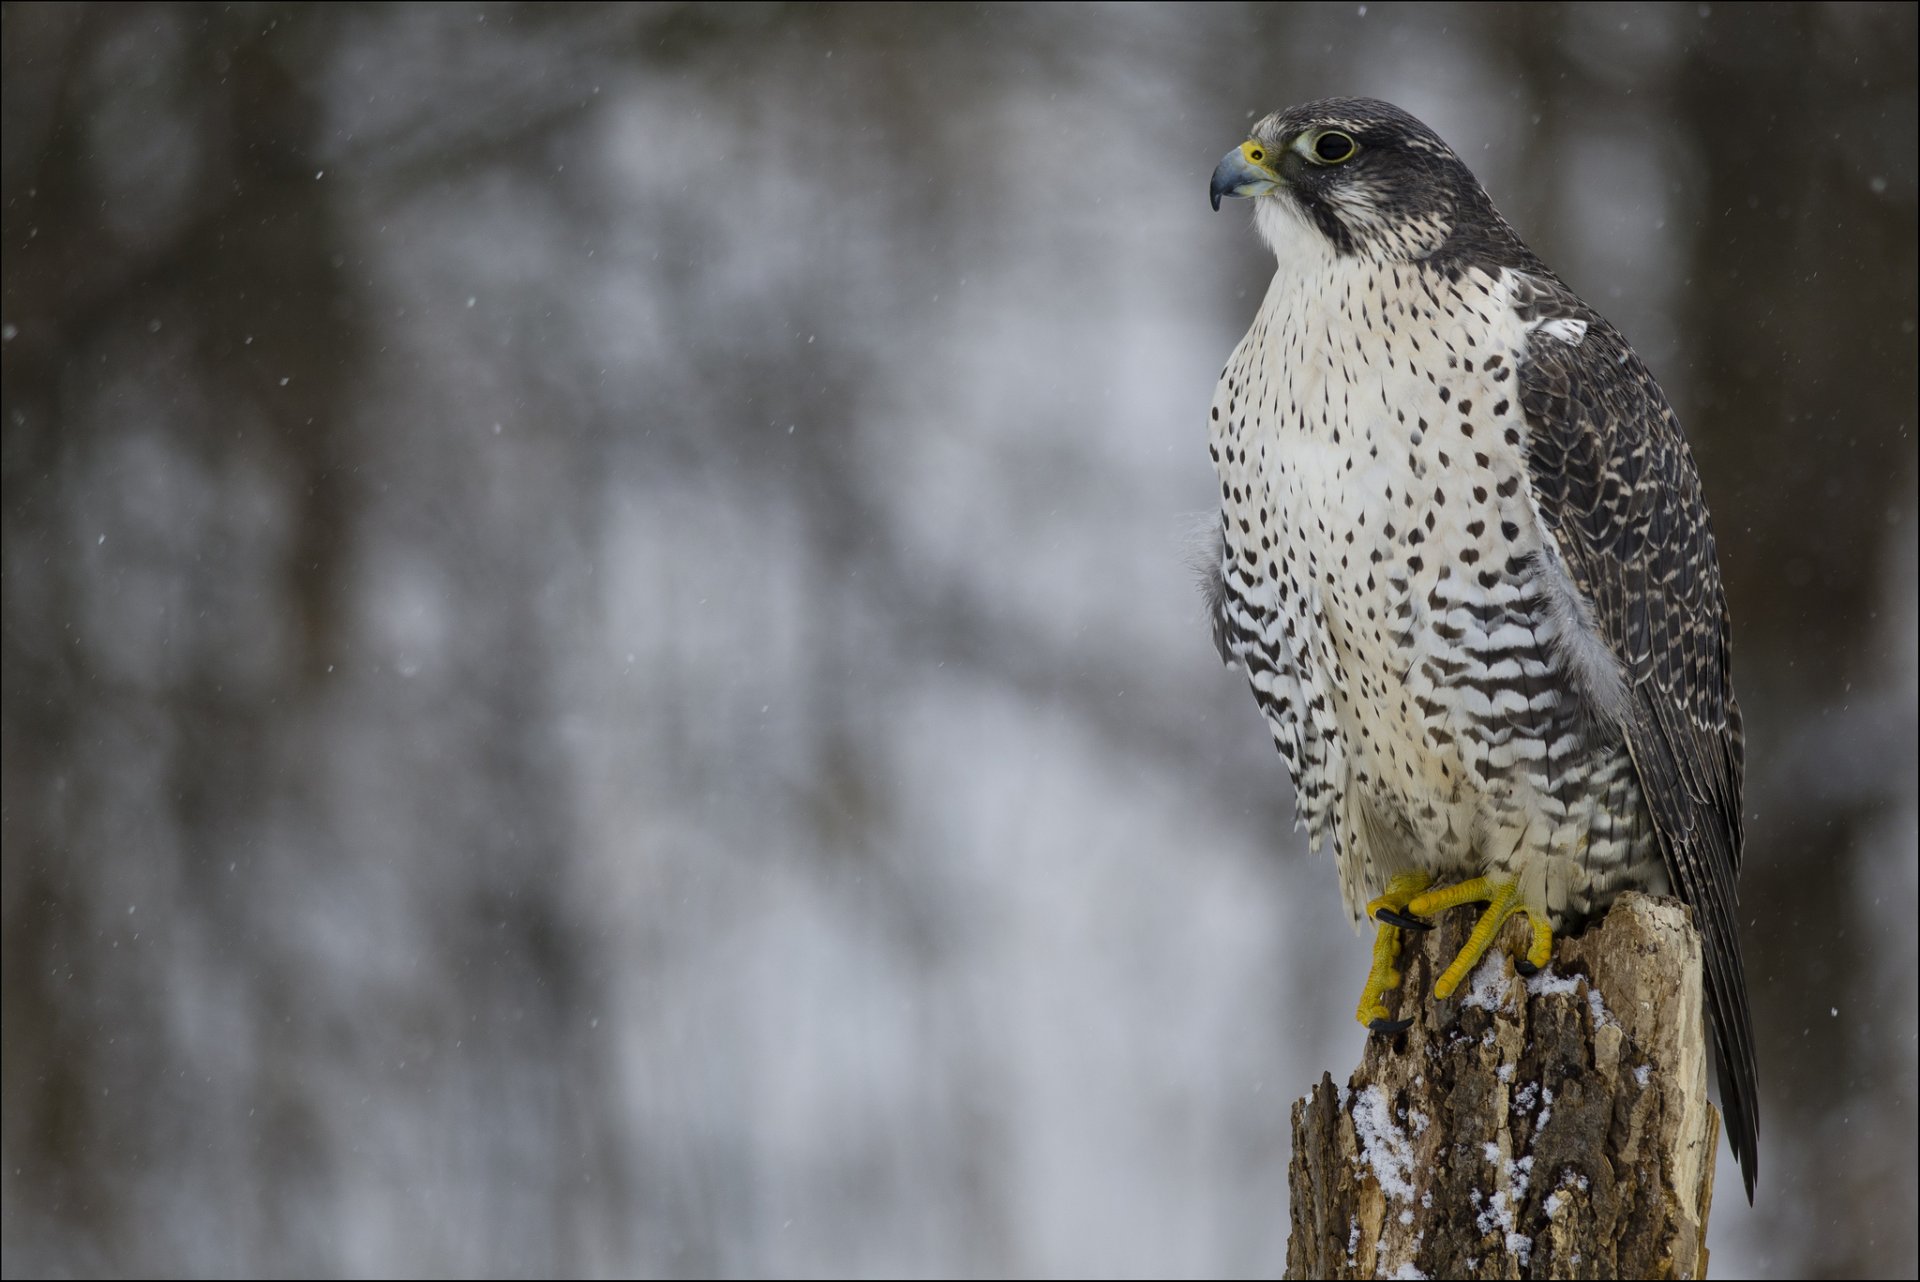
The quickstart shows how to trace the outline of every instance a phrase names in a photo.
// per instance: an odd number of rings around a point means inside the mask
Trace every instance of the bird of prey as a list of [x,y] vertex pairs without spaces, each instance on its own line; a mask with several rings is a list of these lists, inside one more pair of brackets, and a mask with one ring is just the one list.
[[1315,849],[1331,844],[1348,911],[1379,923],[1374,958],[1357,1015],[1376,1031],[1404,1028],[1388,1011],[1402,933],[1459,904],[1487,904],[1466,946],[1436,983],[1435,996],[1449,997],[1516,914],[1529,926],[1521,970],[1547,965],[1555,931],[1576,928],[1628,888],[1677,896],[1690,906],[1703,937],[1707,997],[1728,1133],[1751,1199],[1756,1168],[1757,1084],[1734,901],[1741,850],[1742,728],[1729,674],[1729,620],[1697,469],[1666,397],[1631,346],[1523,244],[1461,159],[1427,125],[1384,101],[1331,98],[1267,116],[1214,170],[1210,198],[1245,197],[1279,265],[1259,311],[1222,373],[1209,418],[1223,514],[1207,580],[1215,641],[1226,663],[1243,668],[1295,786],[1297,814]]

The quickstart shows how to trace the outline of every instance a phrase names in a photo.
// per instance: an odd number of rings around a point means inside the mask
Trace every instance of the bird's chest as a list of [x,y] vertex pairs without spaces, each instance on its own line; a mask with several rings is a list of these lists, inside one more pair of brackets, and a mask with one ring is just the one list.
[[1486,701],[1473,685],[1523,641],[1534,615],[1526,558],[1539,544],[1522,487],[1524,421],[1515,395],[1514,365],[1525,335],[1494,282],[1468,275],[1456,283],[1412,268],[1335,267],[1317,273],[1281,274],[1222,378],[1211,419],[1211,446],[1221,482],[1230,589],[1246,600],[1262,642],[1280,648],[1327,706],[1327,721],[1362,775],[1425,792],[1457,790],[1469,770],[1456,743],[1462,714]]

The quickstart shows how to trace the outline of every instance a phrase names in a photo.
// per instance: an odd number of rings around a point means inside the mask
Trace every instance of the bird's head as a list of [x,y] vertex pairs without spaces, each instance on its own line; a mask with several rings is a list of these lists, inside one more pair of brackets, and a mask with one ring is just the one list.
[[1270,115],[1254,126],[1247,140],[1225,155],[1213,175],[1210,193],[1215,210],[1225,196],[1255,197],[1256,220],[1263,236],[1282,259],[1333,254],[1402,262],[1429,256],[1465,221],[1499,220],[1473,174],[1429,127],[1396,106],[1374,99],[1338,98],[1309,103]]

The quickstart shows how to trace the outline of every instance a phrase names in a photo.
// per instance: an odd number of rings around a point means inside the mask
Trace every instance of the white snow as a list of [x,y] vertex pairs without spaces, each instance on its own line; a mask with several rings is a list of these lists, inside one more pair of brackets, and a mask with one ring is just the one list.
[[1352,1115],[1364,1162],[1386,1195],[1408,1201],[1413,1200],[1414,1190],[1410,1177],[1413,1163],[1411,1148],[1405,1135],[1393,1122],[1389,1101],[1379,1085],[1370,1085],[1354,1097]]
[[1561,976],[1549,967],[1543,969],[1527,979],[1526,984],[1529,993],[1535,996],[1554,995],[1571,995],[1577,993],[1580,976]]
[[[1502,1168],[1504,1189],[1491,1198],[1476,1189],[1471,1192],[1471,1199],[1476,1212],[1475,1225],[1480,1234],[1500,1234],[1508,1251],[1523,1269],[1529,1263],[1532,1241],[1526,1234],[1517,1231],[1516,1222],[1517,1209],[1523,1202],[1530,1182],[1533,1160],[1530,1156],[1507,1161]],[[1490,1163],[1497,1160],[1497,1150],[1493,1144],[1485,1146]]]
[[1529,1185],[1533,1160],[1530,1156],[1511,1161],[1507,1169],[1509,1188],[1502,1217],[1503,1226],[1506,1230],[1505,1242],[1508,1250],[1523,1269],[1529,1264],[1532,1242],[1528,1236],[1515,1230],[1514,1222],[1517,1209],[1523,1202]]
[[1484,964],[1475,970],[1472,982],[1461,1002],[1463,1007],[1479,1008],[1492,1012],[1509,1009],[1511,992],[1504,967]]

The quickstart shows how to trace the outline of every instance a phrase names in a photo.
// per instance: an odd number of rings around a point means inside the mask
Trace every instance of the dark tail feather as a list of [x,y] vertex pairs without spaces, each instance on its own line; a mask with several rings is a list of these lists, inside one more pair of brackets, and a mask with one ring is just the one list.
[[1748,1201],[1752,1204],[1757,1173],[1758,1089],[1752,1033],[1743,966],[1736,937],[1714,938],[1720,931],[1709,931],[1705,940],[1708,1014],[1717,1061],[1723,1123],[1730,1145],[1740,1165]]

